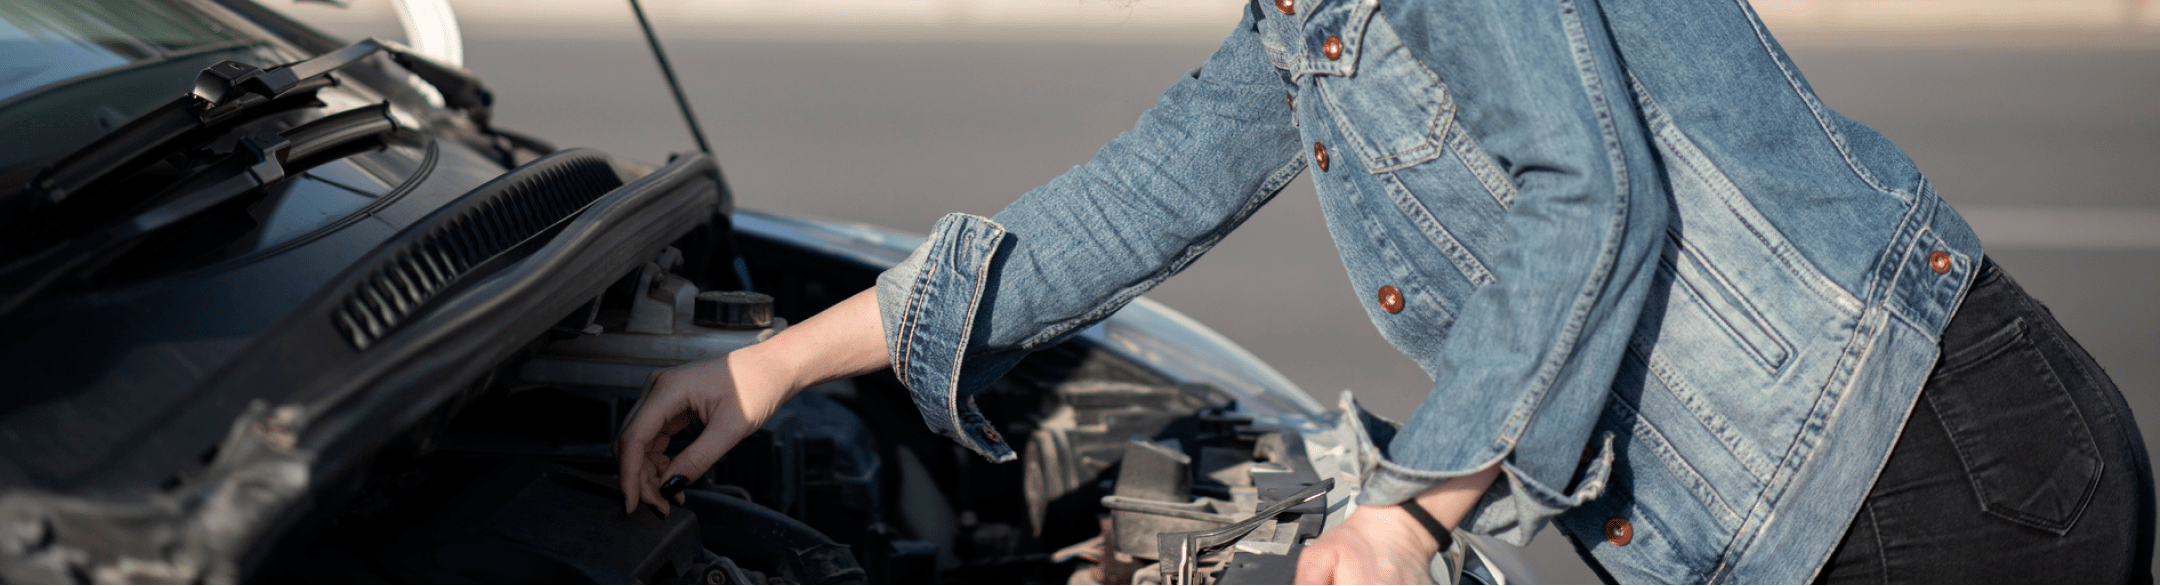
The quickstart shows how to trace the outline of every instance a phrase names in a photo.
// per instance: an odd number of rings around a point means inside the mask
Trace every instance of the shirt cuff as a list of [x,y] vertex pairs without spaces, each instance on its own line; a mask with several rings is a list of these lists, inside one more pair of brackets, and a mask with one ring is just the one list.
[[1016,356],[1000,356],[968,362],[965,358],[977,326],[977,311],[990,280],[991,264],[1006,238],[1005,228],[989,219],[965,214],[951,214],[939,220],[928,241],[916,249],[905,261],[879,275],[876,291],[887,346],[895,374],[908,389],[927,427],[996,462],[1012,461],[1017,457],[992,424],[978,411],[971,393],[988,385],[1018,361]]
[[[1606,433],[1584,453],[1573,489],[1560,491],[1534,479],[1508,459],[1512,452],[1501,454],[1497,460],[1504,474],[1489,487],[1459,527],[1471,533],[1490,535],[1517,546],[1524,546],[1545,523],[1570,508],[1597,498],[1605,490],[1614,458],[1612,434]],[[1348,390],[1340,398],[1340,408],[1357,441],[1361,461],[1359,505],[1395,506],[1446,481],[1475,473],[1495,463],[1489,460],[1450,470],[1417,469],[1386,458],[1390,446],[1402,425],[1363,409]]]

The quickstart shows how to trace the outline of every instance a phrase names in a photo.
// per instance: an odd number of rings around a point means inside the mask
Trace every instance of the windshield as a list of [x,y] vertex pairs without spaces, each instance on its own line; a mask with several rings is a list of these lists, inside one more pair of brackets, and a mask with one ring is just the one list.
[[182,0],[0,0],[0,88],[0,172],[70,151],[190,89],[196,71],[223,59],[266,64],[298,58],[236,27],[231,27]]
[[[178,135],[157,135],[158,122],[129,127],[169,104],[182,104],[203,69],[227,60],[264,69],[310,59],[297,42],[229,7],[202,0],[0,0],[0,289],[65,272],[72,286],[103,287],[189,270],[229,259],[259,258],[350,223],[357,215],[393,200],[431,168],[438,128],[421,108],[428,108],[416,78],[360,66],[338,70],[327,86],[271,101]],[[391,132],[362,135],[303,160],[286,161],[282,177],[115,246],[94,245],[86,235],[124,224],[131,215],[154,209],[152,199],[181,197],[166,191],[236,155],[241,136],[286,132],[339,113],[380,106],[396,121]],[[30,187],[100,137],[117,137],[112,144],[145,144],[146,152],[105,169],[90,164],[91,187],[40,207],[31,204]],[[86,254],[97,259],[68,261],[53,273],[25,260],[39,254],[70,260]],[[127,126],[136,134],[114,133]]]

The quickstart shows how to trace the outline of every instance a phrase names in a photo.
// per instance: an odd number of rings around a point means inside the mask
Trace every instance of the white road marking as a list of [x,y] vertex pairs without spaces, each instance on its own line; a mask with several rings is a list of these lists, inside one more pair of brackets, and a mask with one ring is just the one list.
[[2160,249],[2160,209],[2102,208],[2069,208],[1961,206],[1959,212],[1979,235],[1988,249]]

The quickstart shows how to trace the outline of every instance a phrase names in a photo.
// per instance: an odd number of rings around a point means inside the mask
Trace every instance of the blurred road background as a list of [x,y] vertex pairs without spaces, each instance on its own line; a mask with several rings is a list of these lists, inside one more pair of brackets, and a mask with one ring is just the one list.
[[[1188,69],[1199,64],[1236,20],[1237,0],[649,0],[646,5],[744,207],[803,213],[925,231],[945,212],[994,213],[1013,198],[1092,155]],[[2128,394],[2151,447],[2160,436],[2160,295],[2160,45],[2160,3],[2149,0],[1761,0],[1755,5],[1831,108],[1877,128],[1904,147],[1986,240],[1989,253],[2057,314]],[[1301,179],[1214,251],[1152,294],[1244,345],[1328,405],[1345,388],[1382,413],[1405,417],[1425,396],[1430,380],[1375,333],[1360,309],[1324,228],[1310,182]],[[693,147],[625,2],[618,0],[451,0],[464,24],[466,65],[484,78],[498,95],[497,123],[567,146],[586,146],[656,162]],[[385,0],[353,0],[350,7],[262,0],[346,38],[404,36]],[[1527,551],[1548,582],[1596,582],[1563,540],[1548,530]]]

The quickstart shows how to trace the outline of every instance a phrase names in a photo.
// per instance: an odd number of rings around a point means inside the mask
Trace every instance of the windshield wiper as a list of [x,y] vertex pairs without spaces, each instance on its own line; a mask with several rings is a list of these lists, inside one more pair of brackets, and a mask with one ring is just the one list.
[[258,130],[240,138],[231,154],[158,193],[123,220],[103,225],[81,236],[60,243],[0,269],[0,317],[11,313],[59,282],[125,250],[142,238],[285,178],[291,172],[288,163],[304,161],[317,154],[396,133],[399,129],[386,103],[340,112],[291,129],[281,134]]
[[435,62],[395,42],[370,39],[297,63],[263,69],[228,60],[211,65],[198,75],[192,90],[131,121],[42,169],[29,183],[13,194],[0,193],[0,203],[40,207],[60,204],[84,193],[93,192],[118,176],[198,141],[200,132],[288,97],[304,95],[335,83],[327,74],[385,50],[395,61],[438,90],[448,107],[469,111],[483,125],[493,98],[470,72]]

